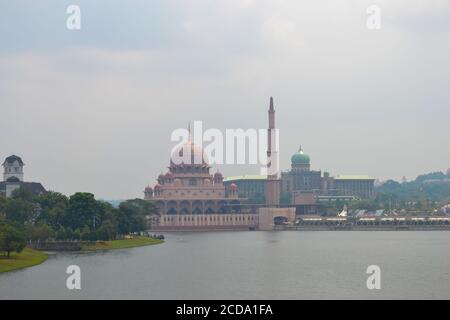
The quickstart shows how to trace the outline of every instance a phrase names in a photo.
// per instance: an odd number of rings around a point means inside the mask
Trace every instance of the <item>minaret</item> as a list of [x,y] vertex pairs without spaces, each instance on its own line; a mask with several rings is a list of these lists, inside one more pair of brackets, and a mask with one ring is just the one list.
[[188,122],[188,141],[191,141],[191,129],[190,122]]
[[[276,133],[274,132],[275,127],[275,112],[273,102],[273,97],[270,97],[270,103],[268,112],[269,126],[267,139],[268,137],[268,146],[267,153],[268,161],[271,161],[272,151],[272,134]],[[268,167],[272,164],[268,162]],[[268,174],[269,176],[269,171]]]
[[273,97],[270,97],[270,103],[268,113],[269,124],[268,133],[268,144],[267,155],[268,159],[267,170],[267,177],[265,194],[266,198],[266,205],[269,207],[278,207],[280,199],[280,181],[278,178],[278,156],[277,145],[273,151],[273,143],[277,143],[276,135],[275,122],[275,111],[273,101]]

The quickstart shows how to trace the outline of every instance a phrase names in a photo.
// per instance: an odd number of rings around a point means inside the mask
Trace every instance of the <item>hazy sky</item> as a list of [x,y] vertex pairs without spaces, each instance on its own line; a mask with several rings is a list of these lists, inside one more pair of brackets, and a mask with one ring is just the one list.
[[[281,142],[281,162],[284,169],[290,165],[290,157],[301,145],[311,157],[313,169],[329,170],[333,174],[367,174],[380,179],[406,177],[410,179],[421,173],[448,169],[450,161],[450,1],[417,0],[361,1],[329,0],[287,1],[245,0],[76,1],[46,0],[34,1],[0,0],[0,158],[16,153],[25,160],[25,180],[42,182],[46,188],[69,194],[79,191],[94,192],[99,198],[118,199],[143,196],[142,191],[147,184],[155,185],[155,178],[168,164],[171,147],[170,134],[174,129],[186,126],[189,120],[203,120],[205,128],[266,128],[269,96],[274,96]],[[66,7],[75,3],[81,7],[81,30],[71,31],[66,28]],[[366,8],[373,3],[381,8],[381,30],[368,30]],[[225,175],[258,173],[259,167],[220,166]]]

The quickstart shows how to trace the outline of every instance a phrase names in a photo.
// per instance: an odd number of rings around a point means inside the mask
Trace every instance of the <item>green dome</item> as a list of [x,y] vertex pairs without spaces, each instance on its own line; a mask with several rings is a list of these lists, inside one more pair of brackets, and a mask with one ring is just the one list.
[[292,165],[293,164],[297,165],[306,164],[310,164],[310,157],[306,154],[303,151],[301,147],[300,148],[297,153],[294,154],[291,158]]

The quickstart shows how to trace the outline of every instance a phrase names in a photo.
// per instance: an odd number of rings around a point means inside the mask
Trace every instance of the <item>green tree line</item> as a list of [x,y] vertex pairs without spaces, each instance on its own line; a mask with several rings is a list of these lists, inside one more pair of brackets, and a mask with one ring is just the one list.
[[328,215],[332,216],[339,212],[346,205],[349,210],[355,210],[362,209],[372,211],[379,209],[394,210],[403,210],[406,212],[415,212],[419,211],[430,212],[437,210],[443,206],[450,203],[450,171],[446,173],[440,172],[436,172],[420,175],[415,179],[411,181],[398,182],[394,180],[387,180],[375,189],[376,196],[372,199],[358,199],[351,201],[344,201],[340,200],[333,202],[329,202],[321,203],[319,210],[322,215]]
[[124,201],[116,208],[107,202],[95,199],[94,194],[81,192],[73,194],[69,197],[57,192],[48,192],[37,197],[22,189],[17,189],[8,199],[0,195],[0,251],[4,252],[9,256],[10,252],[21,252],[27,241],[66,240],[82,240],[86,241],[105,240],[112,240],[127,234],[144,231],[149,228],[147,216],[156,214],[155,207],[147,201],[140,199],[136,199]]

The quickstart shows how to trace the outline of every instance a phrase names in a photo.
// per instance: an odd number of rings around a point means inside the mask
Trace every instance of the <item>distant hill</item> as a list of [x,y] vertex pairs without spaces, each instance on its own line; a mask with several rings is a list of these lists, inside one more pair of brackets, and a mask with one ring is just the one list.
[[375,189],[379,195],[391,195],[400,200],[409,201],[413,201],[419,199],[427,199],[433,201],[443,201],[450,200],[450,173],[448,170],[447,173],[439,172],[434,172],[417,176],[416,180],[401,183],[390,179]]
[[112,206],[118,208],[120,204],[121,203],[126,200],[107,200],[103,199],[103,201],[110,203]]

